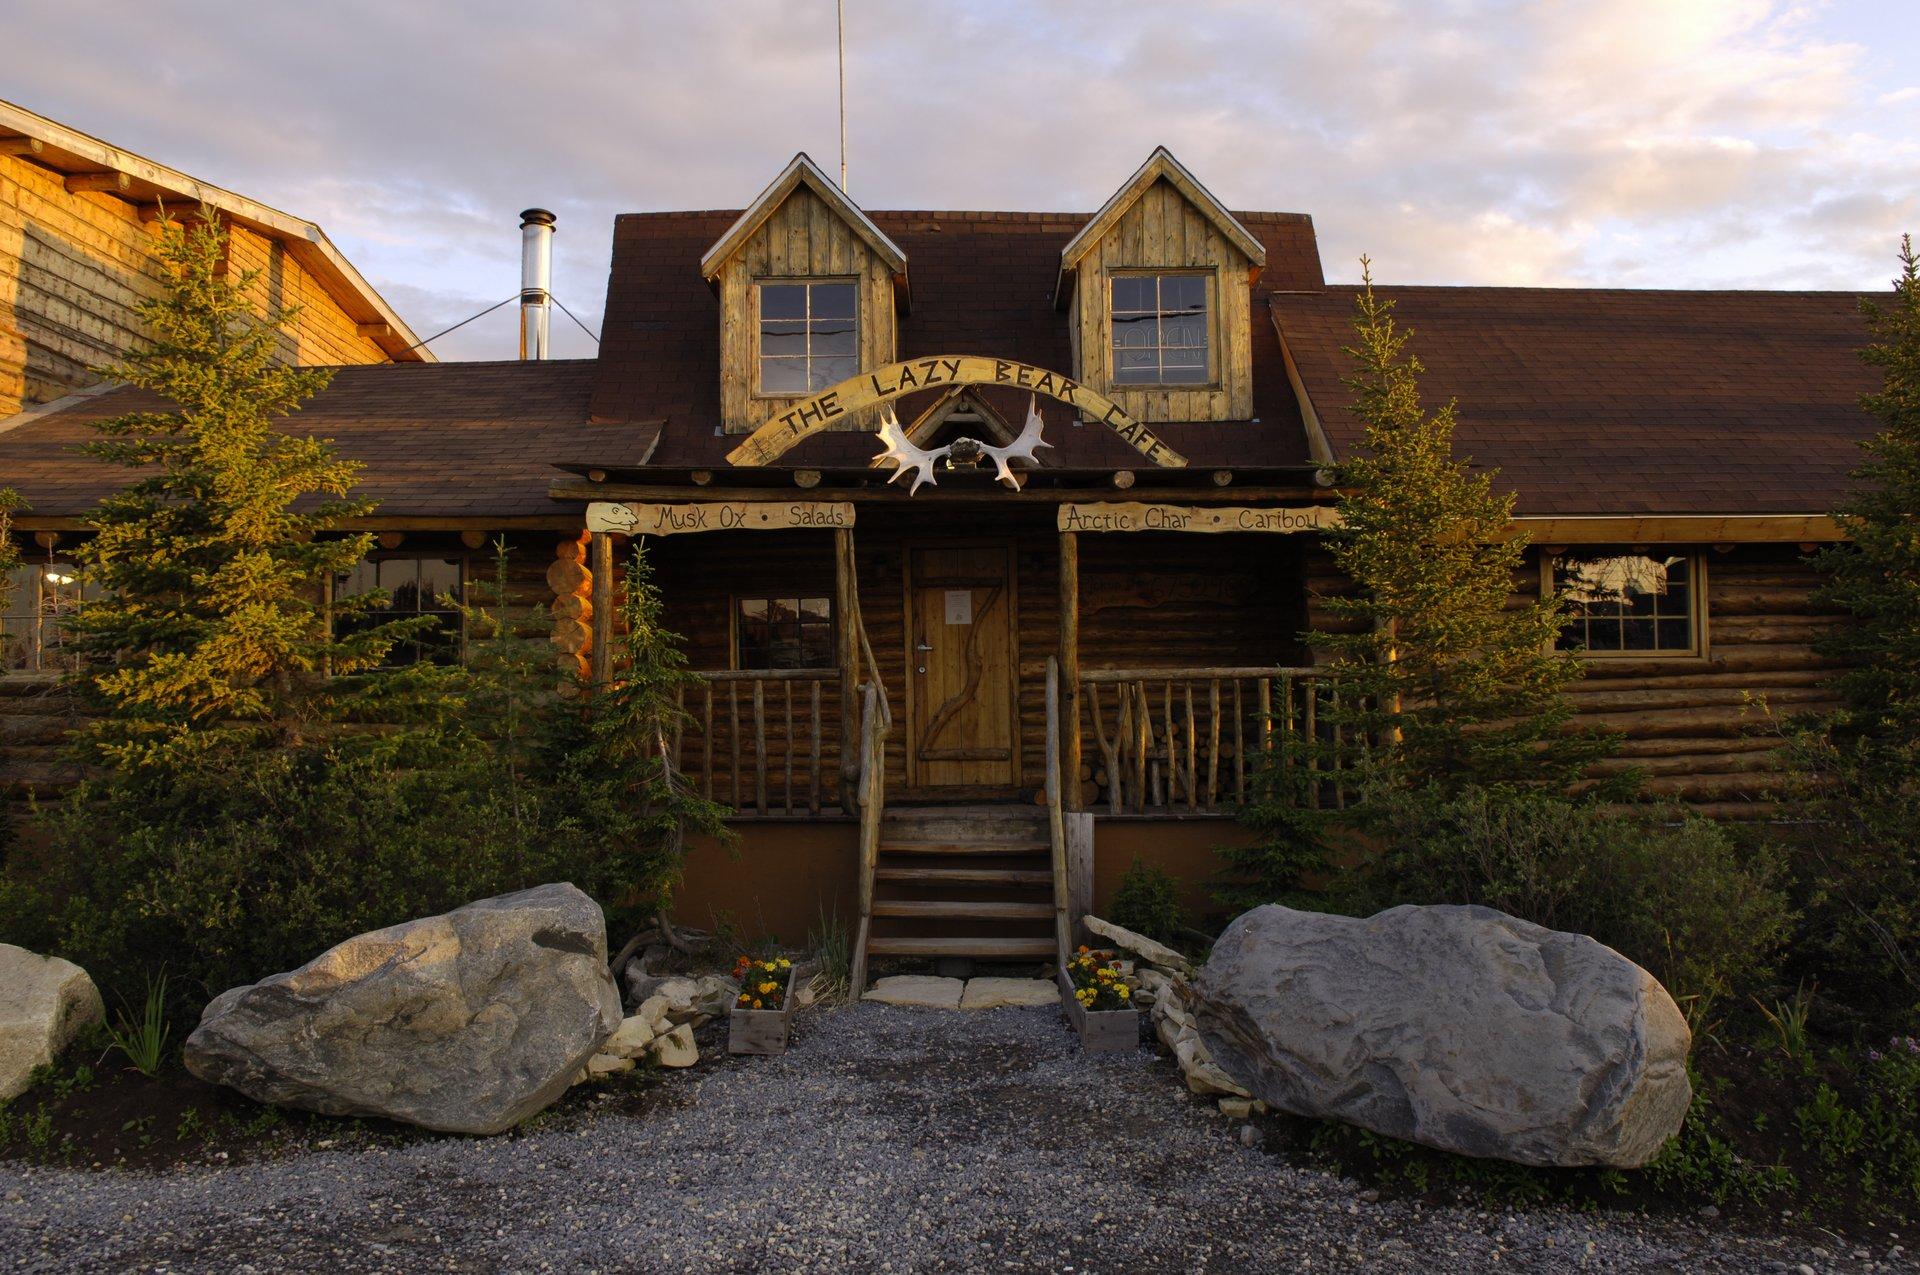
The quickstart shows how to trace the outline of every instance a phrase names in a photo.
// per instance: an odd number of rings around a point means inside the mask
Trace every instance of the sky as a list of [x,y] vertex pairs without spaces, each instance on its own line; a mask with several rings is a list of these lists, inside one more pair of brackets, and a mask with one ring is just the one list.
[[[865,208],[1093,210],[1163,143],[1229,206],[1312,214],[1329,280],[1352,281],[1366,252],[1380,282],[1626,287],[1881,288],[1892,275],[1899,233],[1920,230],[1920,13],[1911,0],[1157,0],[845,0],[849,194]],[[801,149],[831,172],[838,166],[834,0],[605,0],[581,4],[456,0],[8,0],[8,45],[45,54],[5,58],[0,96],[192,175],[318,223],[423,338],[518,292],[518,211],[537,205],[556,211],[554,295],[593,332],[600,328],[614,215],[620,211],[742,207]],[[511,305],[431,344],[442,359],[513,358],[518,345]],[[591,356],[593,339],[556,313],[554,347],[561,357]]]

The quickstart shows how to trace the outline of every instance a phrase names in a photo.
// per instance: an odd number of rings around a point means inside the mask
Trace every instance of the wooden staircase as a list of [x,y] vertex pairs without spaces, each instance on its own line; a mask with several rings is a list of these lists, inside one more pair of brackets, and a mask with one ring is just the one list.
[[961,957],[1013,962],[1053,959],[1056,955],[1054,888],[1047,812],[1031,806],[997,806],[897,808],[884,811],[875,863],[871,923],[866,949],[872,956]]

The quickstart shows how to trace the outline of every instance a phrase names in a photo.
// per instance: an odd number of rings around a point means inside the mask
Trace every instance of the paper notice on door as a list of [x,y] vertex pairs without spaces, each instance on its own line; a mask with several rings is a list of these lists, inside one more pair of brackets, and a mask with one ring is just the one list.
[[973,621],[973,602],[971,590],[946,590],[944,594],[944,622],[948,625],[970,625]]

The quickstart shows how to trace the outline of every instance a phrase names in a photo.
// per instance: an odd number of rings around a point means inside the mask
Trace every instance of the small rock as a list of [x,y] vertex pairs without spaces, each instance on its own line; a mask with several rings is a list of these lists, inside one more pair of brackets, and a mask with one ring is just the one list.
[[652,1047],[655,1060],[661,1067],[682,1068],[693,1066],[699,1057],[691,1026],[683,1023],[655,1039]]
[[965,985],[959,979],[922,976],[894,976],[880,979],[863,995],[863,999],[901,1006],[946,1009],[959,1009]]
[[635,1059],[631,1057],[602,1053],[597,1053],[588,1059],[584,1070],[589,1079],[604,1077],[633,1070],[636,1065]]
[[1251,1115],[1252,1105],[1251,1100],[1239,1098],[1226,1097],[1220,1099],[1218,1105],[1222,1114],[1230,1118],[1243,1120]]
[[646,1019],[657,1033],[665,1030],[669,1022],[670,1004],[667,998],[656,993],[646,998],[636,1009],[636,1016]]
[[988,1009],[1013,1006],[1046,1006],[1059,1004],[1061,995],[1057,985],[1042,980],[989,977],[978,977],[967,981],[958,1007],[962,1009]]
[[653,1022],[644,1016],[637,1014],[624,1019],[616,1030],[600,1047],[600,1054],[630,1059],[641,1057],[657,1034]]
[[1258,1147],[1263,1141],[1262,1131],[1256,1126],[1252,1124],[1244,1124],[1237,1131],[1238,1140],[1242,1146],[1249,1148]]
[[1358,1198],[1362,1201],[1370,1203],[1378,1202],[1380,1198],[1380,1192],[1376,1189],[1369,1188],[1358,1192]]
[[1097,917],[1089,915],[1082,920],[1088,931],[1142,958],[1150,964],[1185,974],[1191,970],[1189,963],[1181,954],[1151,939]]
[[1239,1085],[1213,1063],[1198,1039],[1181,1040],[1174,1051],[1191,1092],[1203,1096],[1218,1096],[1252,1098],[1251,1094]]
[[1714,1205],[1708,1204],[1698,1209],[1698,1215],[1704,1219],[1710,1220],[1717,1219],[1720,1215],[1720,1210]]

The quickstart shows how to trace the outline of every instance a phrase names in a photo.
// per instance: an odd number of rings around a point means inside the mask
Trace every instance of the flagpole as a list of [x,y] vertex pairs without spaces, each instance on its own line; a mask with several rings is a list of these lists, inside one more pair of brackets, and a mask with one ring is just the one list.
[[846,188],[847,166],[847,150],[845,74],[844,5],[844,0],[836,0],[838,55],[839,126],[840,130],[840,186],[844,194]]

